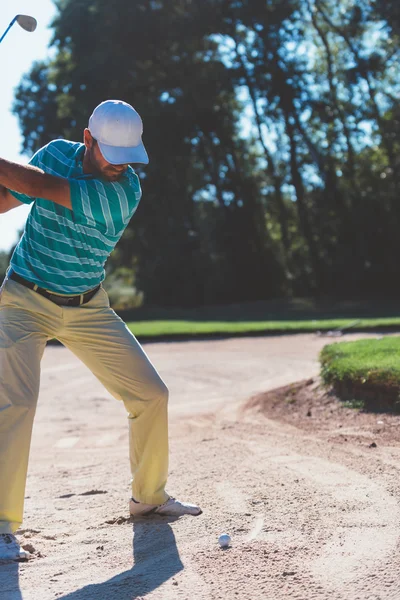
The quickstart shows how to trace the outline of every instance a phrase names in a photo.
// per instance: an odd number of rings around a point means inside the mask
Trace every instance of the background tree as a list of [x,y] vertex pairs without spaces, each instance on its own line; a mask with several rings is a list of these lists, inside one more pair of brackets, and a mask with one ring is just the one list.
[[149,304],[188,305],[242,301],[294,294],[349,294],[375,292],[377,285],[385,293],[398,293],[399,283],[395,275],[399,245],[399,124],[398,11],[396,3],[338,0],[158,0],[154,2],[115,0],[113,12],[105,0],[58,0],[53,39],[54,59],[35,65],[17,90],[15,106],[24,134],[24,149],[30,152],[57,136],[80,139],[91,109],[106,98],[122,98],[133,104],[144,118],[145,140],[151,159],[149,167],[140,171],[145,197],[121,241],[111,266],[121,266],[136,273],[135,282]]

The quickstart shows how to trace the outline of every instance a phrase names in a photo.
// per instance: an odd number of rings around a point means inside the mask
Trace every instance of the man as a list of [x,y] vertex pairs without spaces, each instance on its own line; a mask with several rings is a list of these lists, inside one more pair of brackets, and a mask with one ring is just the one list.
[[200,507],[175,500],[165,493],[168,465],[167,404],[168,390],[136,339],[110,307],[106,293],[101,285],[104,275],[104,264],[136,210],[141,196],[140,181],[130,164],[148,164],[148,157],[142,141],[142,120],[133,107],[122,101],[110,100],[100,104],[94,111],[84,132],[84,144],[61,140],[51,142],[36,153],[27,167],[0,159],[0,213],[27,203],[33,204],[22,236],[13,254],[0,295],[0,560],[28,558],[21,549],[14,534],[22,522],[24,495],[32,427],[39,389],[40,363],[47,339],[57,338],[86,364],[114,397],[123,401],[128,412],[132,487],[130,511],[133,516],[155,513],[175,516],[201,514]]

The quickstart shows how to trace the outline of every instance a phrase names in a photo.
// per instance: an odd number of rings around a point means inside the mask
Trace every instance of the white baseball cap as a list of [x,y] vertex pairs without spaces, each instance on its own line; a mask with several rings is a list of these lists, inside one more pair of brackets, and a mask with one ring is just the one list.
[[149,159],[141,138],[143,133],[143,124],[141,118],[134,108],[129,104],[120,100],[107,100],[97,106],[90,117],[88,127],[92,135],[97,141],[101,152],[106,161],[113,165],[136,163],[149,164]]

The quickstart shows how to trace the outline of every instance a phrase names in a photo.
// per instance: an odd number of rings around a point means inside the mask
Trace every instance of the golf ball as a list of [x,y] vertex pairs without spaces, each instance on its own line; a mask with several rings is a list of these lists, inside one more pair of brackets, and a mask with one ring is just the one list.
[[221,535],[220,535],[218,539],[219,545],[222,547],[220,548],[225,548],[229,546],[231,542],[231,539],[229,535],[225,533]]

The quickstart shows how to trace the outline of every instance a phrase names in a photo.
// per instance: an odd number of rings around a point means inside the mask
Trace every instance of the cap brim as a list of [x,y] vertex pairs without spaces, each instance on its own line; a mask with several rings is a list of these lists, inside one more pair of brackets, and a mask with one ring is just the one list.
[[141,143],[135,147],[117,147],[108,145],[101,142],[98,142],[100,150],[105,160],[111,164],[115,165],[136,163],[147,164],[149,163],[149,159],[143,143]]

